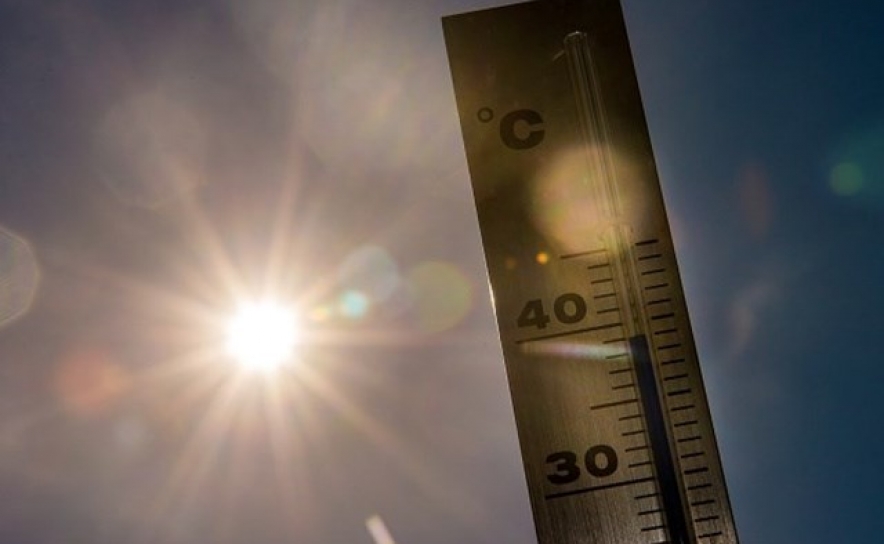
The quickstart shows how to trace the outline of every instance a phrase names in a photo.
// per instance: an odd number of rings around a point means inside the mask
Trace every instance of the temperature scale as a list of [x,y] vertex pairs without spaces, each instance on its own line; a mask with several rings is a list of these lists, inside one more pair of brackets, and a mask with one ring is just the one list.
[[556,1],[546,0],[445,17],[443,25],[531,502],[540,544],[738,543],[636,80],[621,10],[617,0]]

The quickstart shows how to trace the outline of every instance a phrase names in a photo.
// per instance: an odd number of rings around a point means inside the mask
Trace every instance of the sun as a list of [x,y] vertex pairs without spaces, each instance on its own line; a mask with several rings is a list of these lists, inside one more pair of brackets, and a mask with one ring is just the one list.
[[245,370],[257,372],[270,372],[291,361],[300,338],[299,324],[293,309],[272,301],[263,301],[242,305],[228,322],[226,344],[228,354]]

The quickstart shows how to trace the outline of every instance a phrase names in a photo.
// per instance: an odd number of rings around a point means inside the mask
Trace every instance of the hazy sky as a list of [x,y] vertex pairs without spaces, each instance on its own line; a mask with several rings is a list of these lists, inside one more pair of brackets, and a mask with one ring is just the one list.
[[[470,543],[527,544],[535,541],[490,301],[439,17],[504,3],[467,1],[86,1],[0,0],[0,541],[18,543],[371,543],[364,520],[378,513],[399,544]],[[741,542],[770,544],[875,542],[884,531],[882,409],[880,400],[884,246],[884,5],[870,0],[765,1],[622,1]],[[310,339],[298,369],[271,385],[235,380],[216,350],[223,320],[238,298],[269,292],[298,304]]]

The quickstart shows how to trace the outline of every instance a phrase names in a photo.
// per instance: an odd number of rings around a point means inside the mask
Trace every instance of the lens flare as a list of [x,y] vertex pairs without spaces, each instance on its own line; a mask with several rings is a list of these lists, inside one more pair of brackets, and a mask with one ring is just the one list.
[[443,262],[427,261],[419,264],[410,271],[408,277],[414,295],[417,323],[424,332],[434,333],[444,331],[452,328],[465,318],[472,307],[472,285],[460,270],[451,264]]
[[382,518],[378,515],[373,515],[367,519],[365,523],[367,529],[373,538],[376,544],[395,544],[395,542]]
[[79,416],[92,417],[108,412],[131,388],[131,379],[125,368],[119,364],[108,350],[90,346],[74,348],[65,354],[53,377],[55,391],[63,407],[69,412]]
[[96,135],[96,150],[102,183],[121,201],[132,206],[149,209],[160,209],[197,189],[203,183],[200,173],[204,171],[206,150],[206,136],[198,121],[186,105],[161,89],[136,95],[114,106],[104,117]]
[[881,119],[874,119],[869,126],[845,137],[841,143],[833,150],[827,162],[828,173],[827,178],[829,189],[834,194],[849,200],[856,205],[878,209],[884,206],[884,124]]
[[33,251],[27,241],[13,233],[0,227],[0,328],[26,313],[31,306],[37,292],[39,283],[39,268]]
[[830,188],[837,194],[843,196],[851,196],[857,194],[862,190],[864,181],[862,169],[854,163],[850,162],[842,162],[835,166],[832,170],[830,178]]
[[342,294],[339,301],[339,306],[341,314],[350,319],[357,319],[365,316],[369,309],[370,305],[370,299],[364,294],[355,290],[349,290]]
[[265,301],[244,306],[229,322],[227,333],[227,351],[245,369],[251,371],[265,372],[274,370],[291,359],[299,337],[297,323],[294,312],[290,309],[273,302]]
[[[646,195],[641,192],[640,168],[626,156],[613,147],[593,147],[588,149],[576,148],[563,153],[553,161],[538,175],[537,183],[533,184],[531,197],[535,225],[542,234],[562,252],[582,251],[601,243],[601,236],[617,224],[642,225],[645,217],[650,217],[647,211],[649,205]],[[616,176],[614,180],[605,179],[588,167],[588,156],[609,155]],[[605,186],[610,183],[616,183],[619,209],[615,211],[606,208],[603,204],[605,197]]]
[[351,253],[343,262],[338,273],[340,282],[351,290],[358,291],[374,301],[383,301],[394,293],[401,280],[398,268],[395,262],[387,251],[380,247],[368,245],[359,248]]

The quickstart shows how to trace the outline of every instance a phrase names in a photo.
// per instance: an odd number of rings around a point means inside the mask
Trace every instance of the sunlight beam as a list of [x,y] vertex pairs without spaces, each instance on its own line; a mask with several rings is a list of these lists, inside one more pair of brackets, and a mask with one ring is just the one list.
[[299,339],[298,323],[293,310],[272,301],[263,301],[242,306],[228,323],[227,334],[227,351],[244,370],[259,372],[267,372],[275,370],[292,359],[295,347]]

